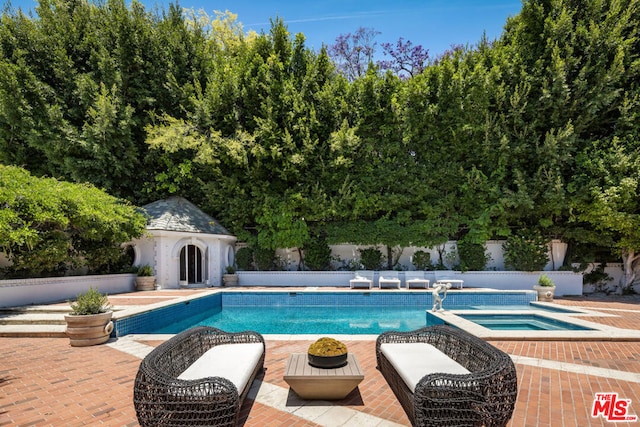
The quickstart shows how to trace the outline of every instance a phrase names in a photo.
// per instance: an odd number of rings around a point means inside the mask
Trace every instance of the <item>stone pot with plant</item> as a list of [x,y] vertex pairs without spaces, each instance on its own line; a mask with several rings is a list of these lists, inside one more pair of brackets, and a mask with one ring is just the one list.
[[308,363],[314,367],[327,369],[338,368],[346,365],[348,352],[347,348],[345,344],[333,338],[323,337],[314,342],[308,349]]
[[90,287],[88,291],[77,296],[76,301],[70,303],[71,310],[70,314],[64,316],[67,325],[66,332],[70,339],[71,346],[80,347],[102,344],[108,340],[114,327],[113,323],[111,320],[113,313],[106,294],[101,294],[97,289]]
[[156,277],[155,276],[152,267],[149,265],[143,265],[137,268],[136,289],[140,291],[145,291],[154,290],[155,288]]
[[536,290],[538,294],[538,301],[551,302],[552,303],[556,287],[553,281],[546,275],[543,274],[539,276],[537,285],[534,285],[534,290]]
[[223,276],[223,285],[226,286],[237,286],[239,281],[238,275],[236,274],[235,269],[233,266],[230,265],[226,267],[226,272]]

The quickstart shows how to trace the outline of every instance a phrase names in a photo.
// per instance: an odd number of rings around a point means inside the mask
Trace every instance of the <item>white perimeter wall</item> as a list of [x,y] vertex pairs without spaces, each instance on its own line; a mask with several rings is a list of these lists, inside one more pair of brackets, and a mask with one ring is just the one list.
[[6,280],[0,281],[0,307],[8,307],[34,305],[72,300],[79,294],[85,292],[91,287],[97,288],[102,293],[115,294],[135,291],[135,274],[116,274],[114,275],[77,276],[62,277]]
[[[464,281],[464,287],[497,289],[502,290],[531,290],[537,282],[540,275],[545,273],[556,285],[556,295],[582,295],[582,274],[563,271],[541,272],[515,272],[493,271],[481,271],[477,272],[447,272],[455,279],[460,279]],[[268,272],[260,271],[238,271],[239,286],[259,286],[268,287],[272,286],[321,287],[327,286],[344,287],[349,287],[349,280],[354,277],[354,272],[346,271],[315,272],[279,271]],[[435,271],[426,271],[425,278],[430,280],[431,284],[435,283]],[[379,272],[375,272],[374,289],[378,287]],[[404,273],[399,271],[399,276],[402,282],[402,287],[405,288]]]

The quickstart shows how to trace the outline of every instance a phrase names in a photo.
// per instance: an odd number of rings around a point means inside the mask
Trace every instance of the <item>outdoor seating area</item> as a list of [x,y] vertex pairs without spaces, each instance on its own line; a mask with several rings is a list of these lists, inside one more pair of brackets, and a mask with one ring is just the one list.
[[[402,289],[402,280],[398,271],[392,270],[384,270],[378,272],[378,288],[381,289],[385,288]],[[375,281],[376,272],[371,270],[359,270],[354,272],[354,278],[349,280],[349,284],[351,289],[362,287],[373,289]],[[404,271],[403,274],[406,288],[417,287],[429,289],[430,280],[425,278],[425,271]],[[453,282],[463,282],[458,280],[453,280]]]
[[376,342],[376,355],[378,367],[405,411],[412,424],[417,426],[438,425],[462,425],[505,426],[512,416],[518,392],[516,368],[507,354],[467,332],[444,325],[429,327],[409,332],[387,332],[380,335]]
[[[378,367],[413,425],[505,425],[512,416],[517,395],[517,377],[514,364],[506,353],[463,331],[440,325],[409,332],[385,332],[378,337],[375,348]],[[237,426],[241,407],[256,376],[262,371],[265,358],[265,339],[257,332],[230,333],[211,327],[198,326],[176,335],[160,345],[142,360],[135,380],[133,400],[140,426],[214,425],[219,426]],[[308,366],[306,353],[291,354],[282,379],[303,399],[339,400],[346,397],[365,377],[355,356],[350,354],[347,363],[331,370]]]
[[141,426],[213,425],[218,426],[237,426],[240,409],[255,378],[263,369],[265,354],[265,345],[263,337],[255,332],[230,333],[209,327],[195,327],[178,334],[155,349],[142,360],[135,380],[133,400],[138,420]]

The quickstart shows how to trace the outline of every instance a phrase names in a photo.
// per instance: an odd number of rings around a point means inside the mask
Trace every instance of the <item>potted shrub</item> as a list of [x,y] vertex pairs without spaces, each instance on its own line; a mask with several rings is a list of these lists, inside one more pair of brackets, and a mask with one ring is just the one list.
[[328,369],[341,367],[347,364],[347,358],[348,352],[345,344],[333,338],[323,337],[314,342],[308,349],[308,362],[311,366]]
[[106,294],[102,294],[96,289],[92,287],[86,292],[78,295],[75,302],[70,302],[71,312],[64,317],[67,325],[66,332],[70,339],[71,346],[80,347],[100,344],[108,341],[110,335],[113,330],[112,314],[111,305]]
[[546,275],[543,274],[539,276],[537,285],[534,285],[534,290],[536,290],[538,294],[538,301],[552,302],[553,300],[554,294],[556,287],[553,281]]
[[156,279],[152,267],[149,265],[143,265],[137,268],[136,286],[137,290],[142,291],[155,290],[155,281]]
[[226,272],[223,276],[223,285],[226,286],[236,286],[238,283],[238,276],[235,271],[235,268],[230,265],[226,267]]

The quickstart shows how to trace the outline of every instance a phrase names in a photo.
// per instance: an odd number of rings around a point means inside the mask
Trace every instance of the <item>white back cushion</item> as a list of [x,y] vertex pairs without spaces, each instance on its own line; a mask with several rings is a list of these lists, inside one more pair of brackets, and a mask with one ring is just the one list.
[[427,343],[383,343],[380,348],[385,357],[387,358],[412,392],[415,392],[415,388],[418,383],[425,375],[433,373],[468,374],[471,372],[443,353],[435,347]]

